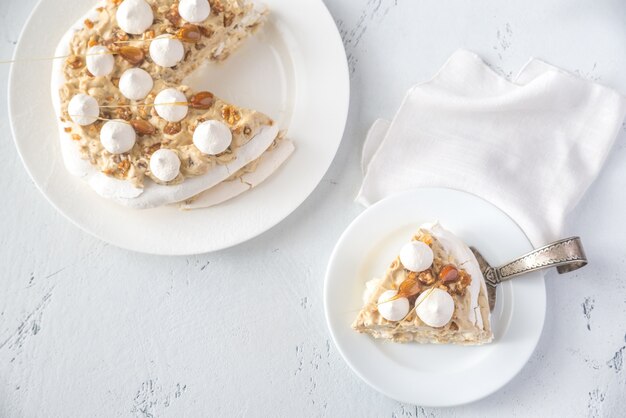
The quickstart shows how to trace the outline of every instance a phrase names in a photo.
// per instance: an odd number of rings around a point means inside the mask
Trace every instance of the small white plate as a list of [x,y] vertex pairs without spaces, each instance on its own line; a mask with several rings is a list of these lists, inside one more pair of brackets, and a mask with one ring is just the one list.
[[[81,228],[105,241],[124,248],[147,253],[175,255],[201,253],[222,249],[250,239],[271,228],[295,210],[314,189],[330,166],[343,135],[349,103],[349,80],[347,63],[341,38],[330,14],[321,0],[263,0],[272,13],[268,23],[224,63],[204,66],[188,80],[192,87],[209,90],[240,106],[254,108],[273,117],[295,143],[296,150],[287,162],[263,184],[224,204],[204,210],[182,211],[173,206],[141,211],[131,210],[101,198],[79,179],[68,174],[63,165],[50,91],[51,61],[20,61],[13,64],[9,81],[9,110],[14,139],[23,162],[38,188],[59,211]],[[14,55],[15,60],[52,57],[58,42],[71,25],[97,4],[97,0],[41,0],[25,25]]]
[[333,339],[342,356],[357,375],[376,390],[399,401],[425,406],[441,407],[465,404],[482,398],[496,391],[508,382],[522,369],[534,350],[542,332],[546,307],[546,296],[543,276],[539,271],[502,284],[497,288],[497,304],[491,317],[495,337],[492,344],[473,347],[440,345],[400,344],[374,339],[351,330],[351,325],[363,304],[361,299],[365,282],[374,277],[381,277],[404,243],[412,237],[422,223],[438,220],[467,243],[478,248],[492,265],[500,265],[533,249],[524,232],[507,215],[489,203],[471,194],[448,189],[431,188],[415,190],[390,197],[370,207],[354,220],[340,238],[331,257],[325,281],[324,298],[326,318]]

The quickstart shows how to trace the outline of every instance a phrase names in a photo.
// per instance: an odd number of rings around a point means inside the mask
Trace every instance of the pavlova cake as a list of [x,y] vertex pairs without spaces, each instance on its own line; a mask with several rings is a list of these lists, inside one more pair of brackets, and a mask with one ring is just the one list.
[[200,208],[217,204],[248,190],[268,177],[286,160],[293,150],[293,144],[285,138],[271,118],[255,110],[241,108],[225,101],[208,91],[196,91],[182,84],[184,78],[207,60],[216,62],[224,60],[264,23],[267,13],[239,0],[104,0],[70,29],[59,43],[56,54],[67,58],[55,61],[52,80],[52,96],[58,119],[64,163],[71,173],[82,178],[100,195],[132,208],[150,208],[179,202],[184,208]]

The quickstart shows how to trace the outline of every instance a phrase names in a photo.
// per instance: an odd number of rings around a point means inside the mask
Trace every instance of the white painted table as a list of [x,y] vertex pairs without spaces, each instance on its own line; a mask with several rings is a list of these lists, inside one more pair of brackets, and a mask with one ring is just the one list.
[[[532,55],[626,92],[626,3],[612,0],[482,1],[326,0],[344,38],[351,69],[352,85],[351,111],[344,140],[332,168],[310,198],[282,224],[257,239],[227,251],[195,257],[160,258],[122,251],[86,235],[60,216],[36,190],[22,166],[11,140],[4,100],[0,114],[0,190],[4,199],[0,214],[0,417],[56,416],[380,416],[403,417],[501,416],[504,411],[520,416],[623,416],[626,403],[626,253],[626,126],[603,172],[570,219],[568,232],[582,235],[592,264],[569,278],[548,274],[548,320],[536,353],[517,378],[494,396],[460,409],[434,410],[396,403],[373,391],[352,374],[329,340],[322,309],[322,287],[326,263],[338,235],[362,209],[352,201],[359,185],[359,149],[369,124],[378,116],[391,117],[409,85],[428,79],[458,46],[478,52],[500,72],[511,76]],[[21,27],[36,0],[5,1],[0,2],[0,59],[9,59]],[[6,96],[7,65],[0,66],[2,96]]]

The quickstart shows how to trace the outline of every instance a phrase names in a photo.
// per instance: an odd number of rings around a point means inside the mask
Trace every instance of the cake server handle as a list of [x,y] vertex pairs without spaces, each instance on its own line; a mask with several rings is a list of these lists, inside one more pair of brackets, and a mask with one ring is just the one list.
[[556,267],[559,274],[570,272],[583,267],[588,263],[580,237],[571,237],[554,242],[530,252],[500,267],[489,269],[486,275],[485,279],[490,285],[494,286],[501,282],[529,272],[547,268]]

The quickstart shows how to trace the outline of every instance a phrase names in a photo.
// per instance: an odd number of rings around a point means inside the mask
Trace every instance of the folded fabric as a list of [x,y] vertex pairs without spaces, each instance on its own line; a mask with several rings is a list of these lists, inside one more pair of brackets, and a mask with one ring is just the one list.
[[364,179],[356,201],[367,206],[394,193],[418,187],[444,187],[470,192],[491,202],[511,216],[522,228],[536,247],[560,237],[565,215],[575,206],[598,174],[612,146],[626,116],[626,98],[611,89],[580,78],[536,59],[531,59],[512,82],[498,75],[474,53],[462,49],[453,54],[433,79],[410,88],[393,121],[377,120],[369,131],[363,150]]

